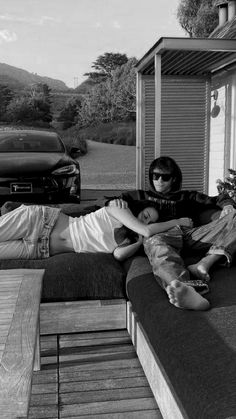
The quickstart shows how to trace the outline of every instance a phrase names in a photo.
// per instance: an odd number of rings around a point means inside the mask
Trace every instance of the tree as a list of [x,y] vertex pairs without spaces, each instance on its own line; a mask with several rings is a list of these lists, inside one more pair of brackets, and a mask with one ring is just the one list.
[[0,120],[4,120],[5,115],[6,111],[8,105],[12,99],[14,95],[13,91],[5,85],[0,84]]
[[190,37],[200,38],[201,37],[208,37],[218,24],[218,11],[214,0],[181,0],[177,10],[177,17],[182,28],[188,33]]
[[107,86],[107,82],[97,84],[88,94],[84,96],[78,114],[78,122],[79,126],[84,127],[91,125],[96,125],[99,123],[104,123],[112,121],[114,118],[114,112],[112,100],[112,94],[111,90]]
[[78,124],[82,127],[90,125],[95,125],[99,123],[105,123],[115,121],[121,121],[135,118],[136,84],[136,73],[134,67],[137,61],[136,58],[131,58],[124,64],[116,68],[106,80],[95,85],[86,96],[84,94],[78,114]]
[[51,90],[46,83],[36,83],[31,86],[30,94],[30,98],[31,104],[34,110],[34,114],[38,115],[37,116],[36,120],[40,120],[48,123],[52,121],[51,104]]
[[22,97],[14,97],[9,104],[6,111],[7,119],[10,122],[19,122],[19,121],[27,123],[36,119],[37,119],[37,116],[34,108],[33,108],[31,100],[25,96],[20,96]]
[[40,97],[49,102],[51,102],[51,90],[47,84],[39,82],[40,83],[35,83],[31,85],[30,92],[31,99],[32,98]]
[[39,124],[48,125],[52,121],[50,89],[46,84],[38,83],[31,86],[30,93],[27,89],[21,96],[15,96],[9,103],[6,110],[7,119],[10,123],[12,121],[15,122],[20,121],[25,123],[36,122]]
[[57,119],[59,122],[63,122],[62,130],[63,129],[67,129],[71,127],[77,123],[79,110],[81,107],[81,99],[77,97],[72,97],[74,98],[69,99],[65,106],[60,113]]
[[136,75],[135,66],[137,62],[137,58],[130,58],[125,64],[118,68],[113,72],[111,85],[113,101],[113,105],[116,110],[116,120],[135,119],[136,105]]
[[97,83],[103,82],[110,78],[114,70],[124,64],[128,61],[126,54],[114,53],[103,53],[105,54],[99,56],[95,62],[93,62],[92,68],[93,68],[97,71],[86,73],[83,75],[90,77],[88,78]]

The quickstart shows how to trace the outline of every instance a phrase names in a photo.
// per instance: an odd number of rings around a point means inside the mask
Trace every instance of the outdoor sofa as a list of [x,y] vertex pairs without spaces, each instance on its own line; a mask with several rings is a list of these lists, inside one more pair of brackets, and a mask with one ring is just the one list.
[[[212,308],[204,313],[178,309],[170,304],[166,294],[157,283],[146,256],[141,250],[138,254],[122,265],[114,259],[112,255],[102,254],[80,254],[68,253],[51,257],[45,260],[6,260],[0,261],[0,269],[30,268],[45,269],[40,317],[41,327],[41,334],[66,333],[114,329],[128,329],[139,358],[158,404],[164,418],[173,419],[185,418],[194,419],[236,419],[236,265],[230,268],[218,267],[213,270],[208,297]],[[185,255],[186,263],[197,259],[200,255]],[[211,214],[205,214],[202,223],[207,221]]]

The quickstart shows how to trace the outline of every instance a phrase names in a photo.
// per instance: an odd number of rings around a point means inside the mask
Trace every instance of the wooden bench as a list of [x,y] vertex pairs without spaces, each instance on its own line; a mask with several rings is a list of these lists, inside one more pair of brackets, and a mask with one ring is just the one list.
[[33,370],[40,369],[39,320],[39,312],[43,274],[45,270],[17,269],[0,271],[0,415],[1,419],[27,418],[31,389],[31,382]]

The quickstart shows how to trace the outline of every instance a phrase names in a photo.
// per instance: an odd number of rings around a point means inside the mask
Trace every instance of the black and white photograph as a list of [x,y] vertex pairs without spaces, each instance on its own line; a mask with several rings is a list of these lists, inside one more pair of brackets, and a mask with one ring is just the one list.
[[0,419],[236,419],[236,101],[236,0],[0,0]]

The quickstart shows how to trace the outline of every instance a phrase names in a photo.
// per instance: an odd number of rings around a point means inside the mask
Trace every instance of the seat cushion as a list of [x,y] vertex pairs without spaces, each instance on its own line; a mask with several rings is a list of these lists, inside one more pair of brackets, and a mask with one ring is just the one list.
[[18,269],[22,268],[37,269],[45,269],[45,273],[43,281],[42,302],[64,301],[68,301],[88,299],[102,299],[125,298],[125,272],[121,264],[115,260],[113,256],[109,254],[88,254],[82,253],[78,254],[72,253],[66,253],[64,254],[56,255],[44,260],[4,260],[0,261],[0,269]]
[[236,303],[236,266],[229,268],[217,268],[213,273],[210,285],[210,292],[206,295],[211,304],[211,309],[204,312],[198,312],[178,309],[169,303],[166,293],[158,284],[153,275],[147,257],[138,257],[133,260],[127,276],[127,293],[133,309],[146,333],[148,338],[188,416],[192,419],[224,419],[236,415]]

